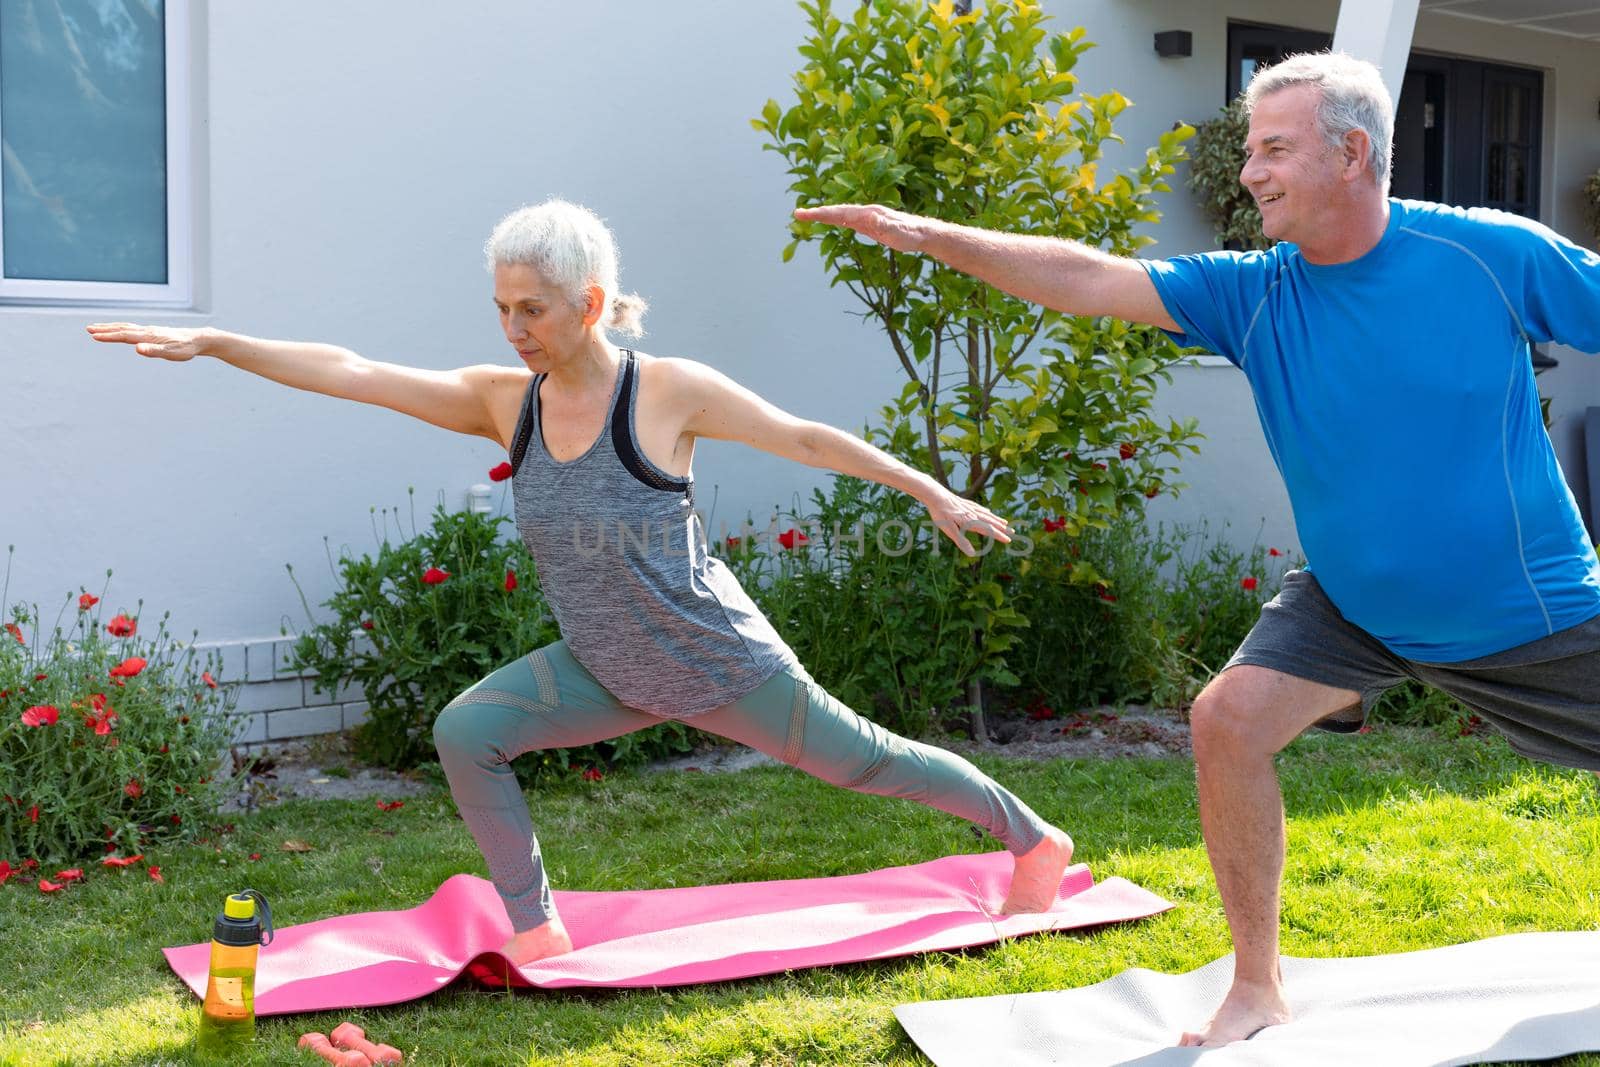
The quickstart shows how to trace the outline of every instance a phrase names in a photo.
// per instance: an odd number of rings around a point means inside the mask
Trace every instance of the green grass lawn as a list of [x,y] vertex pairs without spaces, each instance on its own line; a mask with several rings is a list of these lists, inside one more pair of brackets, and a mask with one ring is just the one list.
[[[1157,918],[1086,934],[1026,937],[991,948],[674,990],[497,994],[463,986],[403,1007],[261,1020],[255,1063],[322,1063],[294,1048],[297,1035],[351,1018],[419,1064],[926,1064],[890,1015],[897,1002],[1079,986],[1136,966],[1174,972],[1193,968],[1229,951],[1224,920],[1199,835],[1190,763],[1180,760],[1030,763],[996,759],[978,761],[1073,836],[1098,877],[1125,876],[1176,903]],[[1389,729],[1354,738],[1308,737],[1280,758],[1291,828],[1282,948],[1294,956],[1346,956],[1435,947],[1509,932],[1596,928],[1600,919],[1600,806],[1593,777],[1525,763],[1498,741]],[[248,885],[268,895],[280,926],[350,911],[414,906],[454,872],[484,873],[483,863],[442,791],[385,814],[369,801],[296,802],[241,819],[219,847],[200,844],[155,856],[167,881],[153,883],[140,868],[91,872],[86,883],[48,897],[20,878],[0,888],[0,1064],[190,1063],[197,1004],[165,966],[160,947],[203,940],[224,895]],[[907,802],[857,796],[776,767],[727,775],[609,775],[602,783],[562,782],[529,792],[553,881],[561,888],[620,889],[842,874],[992,848],[957,821]],[[289,837],[315,846],[308,854],[280,851]],[[1563,1061],[1600,1066],[1598,1056]]]

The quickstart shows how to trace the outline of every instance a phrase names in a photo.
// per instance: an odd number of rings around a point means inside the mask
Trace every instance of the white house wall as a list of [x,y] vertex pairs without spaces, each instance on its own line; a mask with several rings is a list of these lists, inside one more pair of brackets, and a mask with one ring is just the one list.
[[[703,358],[797,413],[858,429],[897,388],[898,369],[810,253],[781,264],[790,199],[781,162],[748,124],[767,98],[787,95],[805,25],[796,4],[716,0],[685,4],[480,2],[458,8],[371,0],[317,6],[229,0],[203,11],[204,66],[194,94],[210,141],[202,237],[205,313],[0,308],[5,368],[0,447],[0,546],[17,545],[10,598],[54,606],[81,582],[97,592],[108,567],[116,569],[110,603],[172,611],[179,630],[217,639],[277,634],[282,619],[305,620],[283,566],[292,562],[314,606],[332,589],[322,542],[372,549],[369,506],[404,505],[414,485],[420,521],[441,493],[454,507],[504,454],[489,441],[452,435],[396,414],[287,390],[217,363],[157,364],[87,341],[82,324],[104,317],[134,318],[344,344],[373,357],[435,368],[516,358],[499,334],[480,246],[501,213],[555,194],[589,204],[612,223],[622,248],[623,284],[651,300],[644,350]],[[827,480],[809,469],[713,442],[696,459],[700,503],[720,520],[766,513]]]
[[[304,617],[282,566],[292,562],[314,605],[332,589],[321,539],[359,551],[373,547],[368,507],[404,504],[413,485],[421,520],[441,494],[452,506],[502,455],[493,443],[450,435],[394,414],[293,392],[214,363],[156,364],[86,341],[82,323],[112,315],[346,344],[370,356],[435,368],[506,359],[478,249],[502,212],[556,194],[587,203],[612,222],[623,250],[623,285],[652,301],[645,350],[703,358],[799,414],[858,429],[898,387],[898,370],[843,290],[832,290],[813,250],[780,264],[789,199],[782,164],[747,123],[768,97],[787,98],[804,25],[798,6],[778,0],[705,0],[692,4],[478,2],[456,7],[371,0],[312,6],[234,0],[196,7],[200,312],[164,313],[0,307],[5,372],[0,440],[0,542],[18,546],[10,597],[49,604],[116,569],[110,605],[172,611],[177,629],[217,640],[269,636]],[[1227,17],[1333,30],[1336,4],[1306,0],[1158,3],[1153,0],[1046,0],[1061,30],[1082,23],[1099,46],[1079,66],[1085,90],[1120,89],[1136,103],[1118,125],[1129,146],[1141,150],[1176,119],[1204,120],[1222,103]],[[1162,404],[1173,413],[1197,415],[1210,440],[1184,473],[1194,488],[1155,516],[1230,522],[1239,535],[1292,546],[1292,525],[1241,377],[1228,367],[1180,369]],[[1576,185],[1599,164],[1594,110],[1600,95],[1600,53],[1581,42],[1424,15],[1418,45],[1547,68],[1547,219],[1569,234],[1582,234]],[[817,473],[742,449],[704,444],[695,464],[701,502],[716,522],[764,515],[826,481]],[[1180,185],[1149,255],[1209,248],[1210,236]],[[1563,353],[1561,407],[1595,401],[1595,362]],[[1155,58],[1150,35],[1163,28],[1192,30],[1196,54],[1183,60]]]

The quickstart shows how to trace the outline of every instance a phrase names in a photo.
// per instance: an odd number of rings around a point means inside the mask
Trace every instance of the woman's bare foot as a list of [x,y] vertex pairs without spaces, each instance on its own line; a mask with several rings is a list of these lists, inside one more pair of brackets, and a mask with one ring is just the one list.
[[1063,874],[1073,854],[1073,840],[1063,831],[1051,826],[1042,841],[1025,854],[1016,858],[1011,886],[1001,910],[1001,914],[1035,913],[1048,910],[1056,900]]
[[1279,983],[1240,982],[1236,980],[1218,1010],[1201,1031],[1183,1033],[1179,1046],[1218,1046],[1249,1038],[1264,1027],[1289,1022],[1291,1014]]
[[570,952],[573,948],[572,941],[560,918],[556,916],[540,926],[516,934],[500,949],[500,953],[517,966]]

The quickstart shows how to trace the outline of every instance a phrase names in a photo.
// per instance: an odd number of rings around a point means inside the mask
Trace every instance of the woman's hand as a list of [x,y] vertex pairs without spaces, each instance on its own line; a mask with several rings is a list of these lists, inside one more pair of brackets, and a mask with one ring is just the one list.
[[945,533],[968,556],[976,556],[977,552],[967,538],[966,534],[977,534],[1005,543],[1011,542],[1009,523],[982,505],[954,494],[940,487],[937,494],[923,501],[935,526]]
[[133,344],[138,355],[180,362],[190,360],[205,351],[204,330],[149,326],[119,322],[90,324],[87,329],[91,337],[99,342]]

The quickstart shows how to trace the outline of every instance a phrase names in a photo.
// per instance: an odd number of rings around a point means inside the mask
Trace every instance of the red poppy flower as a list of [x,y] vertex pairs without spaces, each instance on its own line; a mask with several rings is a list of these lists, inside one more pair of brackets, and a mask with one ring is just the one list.
[[66,883],[54,883],[46,879],[40,878],[38,885],[40,891],[46,893],[58,892],[66,888]]
[[170,817],[170,821],[175,825],[181,825],[181,817],[175,814]]
[[99,598],[85,592],[78,598],[78,607],[80,611],[86,611],[90,609],[99,602]]
[[504,581],[504,589],[508,592],[515,591],[518,587],[518,580],[514,570],[508,569]]
[[1119,446],[1119,457],[1125,461],[1129,460],[1135,456],[1138,450],[1136,446],[1130,443],[1124,442]]
[[55,706],[44,705],[28,707],[21,715],[21,722],[25,725],[31,727],[41,727],[55,724],[59,718],[59,711]]
[[58,871],[56,877],[64,883],[68,883],[73,881],[82,880],[84,876],[84,871],[80,868],[74,868]]
[[39,806],[36,804],[29,809],[28,814],[30,823],[37,823],[39,815]]
[[137,621],[119,613],[107,624],[106,629],[112,636],[124,638],[134,636],[137,630]]
[[1091,465],[1096,469],[1104,471],[1108,469],[1107,464],[1100,462],[1095,462]]
[[488,475],[492,481],[498,482],[511,478],[514,472],[512,466],[509,462],[502,462],[497,465],[488,471]]
[[150,878],[159,883],[164,883],[164,879],[160,873],[161,867],[154,865],[147,867]]
[[1037,721],[1041,721],[1050,719],[1054,717],[1056,713],[1054,709],[1045,704],[1042,700],[1037,700],[1028,710],[1028,716],[1030,720]]
[[167,744],[163,744],[158,751],[162,754],[166,754],[169,750],[169,746]]
[[387,802],[380,800],[375,802],[379,810],[386,812],[396,810],[404,806],[404,801],[397,801]]
[[729,536],[724,540],[729,551],[737,551],[742,543],[742,538],[735,536]]
[[32,858],[22,861],[22,869],[27,870],[35,870],[39,865],[37,860]]
[[142,784],[137,778],[133,778],[126,783],[123,790],[125,794],[131,798],[137,799],[141,797],[144,791]]
[[370,631],[374,629],[374,622],[369,619],[363,619],[360,624],[361,628]]
[[141,657],[128,657],[115,667],[110,669],[109,673],[112,678],[130,678],[139,674],[147,665],[147,661]]
[[1281,551],[1275,548],[1269,548],[1268,553],[1269,557],[1278,557],[1284,555]]
[[18,644],[25,645],[26,643],[20,629],[17,624],[8,622],[3,625],[4,630],[10,634],[16,640]]
[[603,773],[594,767],[589,767],[584,770],[581,775],[582,779],[586,781],[597,782],[603,780]]
[[795,528],[791,528],[779,535],[777,539],[781,546],[787,550],[793,550],[799,545],[805,545],[809,543],[809,539],[806,534]]
[[48,673],[39,673],[34,676],[34,682],[43,681],[48,679]]
[[1259,583],[1257,578],[1253,576],[1248,576],[1241,579],[1239,583],[1241,588],[1247,591],[1254,591],[1257,587]]
[[92,729],[97,736],[105,736],[110,734],[118,717],[116,712],[108,707],[103,710],[85,717],[83,721],[86,726]]
[[421,579],[424,584],[435,585],[443,583],[450,577],[449,573],[436,567],[430,567],[424,573]]
[[253,862],[261,860],[261,853],[257,852],[253,852],[249,854],[248,859]]
[[90,699],[91,705],[95,712],[101,711],[106,707],[107,699],[106,695],[102,693],[92,693]]
[[1108,603],[1114,603],[1117,599],[1115,595],[1110,593],[1106,586],[1102,584],[1096,584],[1094,587],[1094,595],[1099,599]]
[[0,885],[4,885],[9,878],[20,872],[11,866],[9,861],[0,861]]
[[1043,522],[1044,531],[1048,533],[1060,531],[1066,527],[1068,521],[1063,517],[1059,517],[1055,519],[1046,518]]
[[217,683],[209,671],[203,671],[201,680],[209,689],[217,689]]
[[101,860],[102,865],[108,867],[124,868],[139,862],[144,858],[142,854],[125,857],[108,856]]

